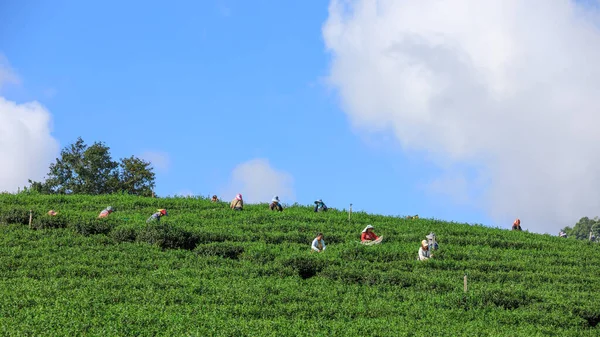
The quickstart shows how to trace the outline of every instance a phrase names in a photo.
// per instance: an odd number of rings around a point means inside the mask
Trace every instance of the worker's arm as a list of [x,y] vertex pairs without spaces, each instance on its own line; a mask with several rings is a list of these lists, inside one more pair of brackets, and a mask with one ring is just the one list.
[[363,232],[361,235],[361,241],[364,241],[362,242],[366,241],[366,232]]

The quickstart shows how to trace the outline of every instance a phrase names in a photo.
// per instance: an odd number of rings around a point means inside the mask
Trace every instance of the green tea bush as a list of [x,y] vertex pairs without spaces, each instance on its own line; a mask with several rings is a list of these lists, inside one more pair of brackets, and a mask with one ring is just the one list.
[[[246,206],[243,212],[232,212],[226,203],[213,203],[203,198],[146,198],[123,195],[86,196],[82,195],[0,195],[0,335],[181,336],[420,336],[432,335],[467,336],[594,336],[600,335],[600,244],[549,236],[423,218],[414,220],[355,212],[349,222],[347,213],[333,209],[325,213],[314,213],[311,206],[287,207],[283,213],[270,212],[265,204]],[[416,261],[420,241],[431,231],[436,233],[441,246],[430,261]],[[360,232],[370,222],[384,239],[380,245],[366,246],[359,244]],[[321,253],[312,252],[309,245],[317,232],[324,232],[327,249]],[[158,208],[168,208],[169,216],[154,224],[144,222]],[[118,210],[105,219],[97,219],[98,213],[109,204]],[[33,210],[33,226],[47,230],[28,229],[29,208]],[[57,217],[44,216],[48,208],[60,212]],[[463,291],[463,276],[468,274],[468,291]]]
[[195,248],[199,241],[198,235],[189,231],[184,230],[166,223],[162,223],[156,224],[149,225],[142,229],[138,234],[136,240],[140,242],[144,242],[158,246],[164,249],[181,249],[192,250]]
[[215,242],[222,242],[230,240],[235,241],[235,237],[229,234],[225,233],[218,233],[203,231],[197,231],[197,230],[193,232],[199,243],[205,244]]
[[244,253],[244,247],[239,245],[235,245],[230,243],[214,243],[210,244],[201,244],[196,247],[194,251],[201,256],[217,256],[225,258],[237,260],[242,253]]
[[137,228],[126,226],[119,226],[110,231],[109,235],[114,241],[118,243],[125,242],[134,242],[136,239],[138,234],[138,230],[135,229]]
[[293,268],[298,274],[301,278],[305,279],[310,278],[314,276],[323,269],[323,261],[310,256],[296,256],[291,258],[285,259],[281,265]]
[[29,224],[29,210],[21,207],[12,207],[8,208],[4,208],[0,210],[0,223],[9,224],[20,224],[25,225]]
[[78,233],[84,235],[108,234],[117,224],[114,220],[110,219],[89,219],[87,220],[80,220],[76,222],[72,225],[73,229]]
[[65,228],[68,224],[67,220],[64,216],[60,215],[52,216],[47,215],[43,215],[35,218],[32,222],[32,227],[35,229],[44,229],[61,228]]

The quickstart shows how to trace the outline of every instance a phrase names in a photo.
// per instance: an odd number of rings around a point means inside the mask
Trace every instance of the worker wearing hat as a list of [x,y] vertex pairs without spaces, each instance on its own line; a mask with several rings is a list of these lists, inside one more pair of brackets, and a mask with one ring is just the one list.
[[361,243],[366,245],[370,245],[377,244],[381,243],[383,236],[379,237],[373,232],[373,226],[369,224],[365,228],[362,232],[361,237]]
[[147,220],[146,222],[148,223],[153,222],[160,222],[160,218],[163,216],[167,216],[167,210],[165,209],[158,209],[156,213],[152,214]]
[[278,196],[274,196],[269,206],[270,210],[284,211],[283,210],[283,208],[281,204]]
[[437,242],[435,233],[431,232],[430,234],[426,236],[426,239],[429,245],[429,251],[437,250],[439,247],[438,243]]
[[314,201],[315,206],[314,211],[315,212],[327,211],[328,209],[328,208],[321,199]]
[[230,208],[234,210],[239,211],[243,210],[243,201],[242,196],[241,194],[237,194],[235,198],[232,201],[230,205]]
[[105,218],[113,212],[114,212],[114,209],[110,206],[109,206],[101,212],[98,217],[99,218]]
[[421,245],[418,252],[418,260],[424,261],[422,260],[427,260],[432,257],[433,257],[433,253],[432,255],[429,250],[429,245],[427,240],[422,240]]

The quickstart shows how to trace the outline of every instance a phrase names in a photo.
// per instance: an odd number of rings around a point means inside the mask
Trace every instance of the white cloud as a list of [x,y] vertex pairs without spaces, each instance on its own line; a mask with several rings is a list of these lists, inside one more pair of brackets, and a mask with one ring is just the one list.
[[223,196],[226,201],[233,199],[237,193],[242,193],[244,200],[249,203],[269,202],[274,195],[278,195],[282,203],[293,203],[295,200],[294,184],[293,177],[288,173],[272,168],[267,159],[253,159],[236,166],[232,172],[230,184],[223,190]]
[[[368,132],[392,131],[404,149],[424,151],[443,167],[474,165],[481,175],[489,179],[480,203],[494,219],[509,227],[515,217],[521,217],[525,230],[556,233],[562,226],[573,224],[581,217],[598,215],[600,202],[600,133],[597,128],[600,123],[600,33],[597,27],[598,13],[569,0],[490,0],[418,1],[400,0],[362,1],[332,0],[323,30],[326,46],[333,56],[329,81],[339,92],[342,106],[356,128]],[[459,193],[482,185],[478,177],[475,182],[464,172],[448,171],[456,178],[446,177],[460,186]]]
[[16,192],[18,188],[28,185],[28,179],[41,180],[48,171],[49,165],[57,156],[59,148],[58,142],[51,136],[51,115],[42,105],[37,102],[18,104],[0,97],[0,157],[2,161],[0,168],[0,191]]
[[157,172],[166,172],[169,170],[171,163],[168,153],[157,151],[146,151],[139,156],[142,160],[145,160],[151,163]]
[[4,55],[0,54],[0,90],[5,84],[9,83],[16,84],[20,84],[21,80],[19,76],[13,71],[7,59]]

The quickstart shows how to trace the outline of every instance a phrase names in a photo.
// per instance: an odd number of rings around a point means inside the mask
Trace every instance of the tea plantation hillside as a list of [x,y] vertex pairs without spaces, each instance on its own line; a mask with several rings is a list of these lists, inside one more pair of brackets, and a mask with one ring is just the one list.
[[[229,210],[227,203],[215,203],[199,198],[146,198],[123,196],[55,196],[2,194],[0,200],[0,336],[450,336],[600,336],[600,247],[596,244],[569,239],[426,219],[411,220],[353,212],[351,222],[345,211],[314,213],[310,207],[295,206],[278,213],[269,211],[267,205],[248,205],[242,213]],[[420,241],[431,231],[436,232],[440,246],[433,261],[416,261]],[[376,234],[385,236],[382,245],[374,246],[359,245],[360,231],[369,223],[374,225]],[[310,253],[309,244],[318,231],[324,232],[327,248],[324,253]],[[159,225],[148,225],[144,222],[158,207],[169,210]],[[107,219],[95,219],[100,211],[110,204],[117,210]],[[463,292],[463,275],[468,275],[468,293]],[[45,215],[50,208],[60,212],[55,218]],[[33,210],[33,228],[29,228],[29,209]]]

